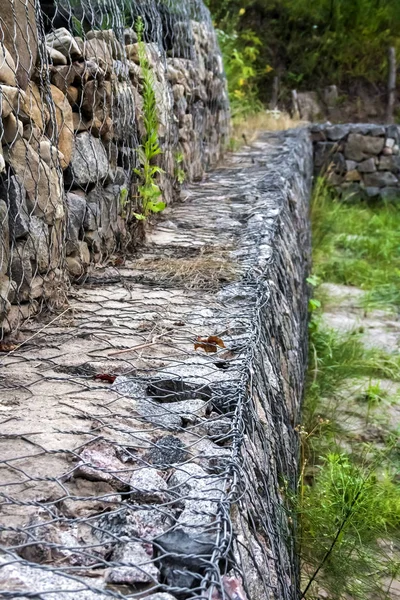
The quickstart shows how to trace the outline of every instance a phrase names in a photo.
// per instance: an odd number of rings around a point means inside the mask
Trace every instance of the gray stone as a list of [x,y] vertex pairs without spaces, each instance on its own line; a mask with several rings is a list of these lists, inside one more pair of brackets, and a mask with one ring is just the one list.
[[217,476],[211,476],[200,466],[194,463],[188,463],[179,467],[170,478],[169,483],[169,490],[172,497],[178,497],[183,500],[184,508],[178,519],[178,525],[185,532],[194,535],[209,531],[211,523],[213,523],[218,510],[219,503],[222,499],[224,486],[225,484],[224,479]]
[[77,59],[81,57],[82,53],[78,43],[74,38],[72,34],[65,28],[59,28],[46,35],[46,45],[51,48],[53,48],[59,52],[69,60],[71,63],[73,59]]
[[350,130],[350,126],[348,125],[335,125],[333,126],[324,128],[324,131],[329,141],[336,141],[344,139],[348,134]]
[[390,171],[396,174],[400,172],[400,157],[395,155],[388,156],[381,156],[379,162],[378,169],[385,171]]
[[139,542],[126,542],[117,546],[114,551],[112,557],[112,562],[117,564],[106,570],[105,577],[107,583],[133,585],[139,583],[158,583],[159,571],[143,547]]
[[376,171],[377,170],[376,165],[375,158],[371,157],[371,158],[365,160],[360,163],[359,163],[357,168],[360,173],[372,173]]
[[66,194],[67,217],[67,239],[71,241],[76,241],[79,239],[81,230],[82,230],[86,213],[86,202],[84,198],[79,195],[70,192]]
[[88,231],[93,231],[97,229],[100,225],[100,219],[101,211],[100,207],[97,203],[93,202],[88,202],[87,205],[84,220],[84,229]]
[[48,226],[39,218],[33,215],[30,220],[28,242],[28,247],[30,250],[30,259],[35,262],[37,270],[41,274],[45,273],[48,270],[50,262],[50,239]]
[[2,321],[6,318],[11,308],[11,304],[9,298],[12,293],[12,289],[10,280],[7,276],[3,275],[4,276],[0,276],[0,327]]
[[26,202],[26,191],[17,176],[12,175],[4,182],[0,186],[0,198],[8,204],[9,214],[9,223],[11,240],[15,240],[27,235],[29,231],[29,223],[30,219]]
[[161,535],[170,529],[174,522],[173,512],[169,511],[167,507],[163,506],[152,505],[146,508],[142,508],[135,510],[131,504],[127,509],[122,506],[118,511],[102,514],[98,519],[96,523],[95,534],[99,541],[105,544],[116,541],[116,538],[140,539],[147,543],[151,542],[154,538]]
[[17,286],[17,296],[19,300],[23,301],[28,299],[33,275],[31,259],[31,247],[29,241],[19,241],[14,245],[10,269],[10,276]]
[[384,126],[373,124],[354,124],[350,126],[351,133],[355,133],[360,134],[364,136],[376,136],[378,137],[386,135],[386,129]]
[[396,142],[397,141],[393,138],[389,138],[391,137],[387,138],[385,142],[385,146],[389,148],[393,148]]
[[168,468],[175,464],[183,463],[188,457],[188,452],[184,443],[176,436],[168,435],[160,438],[156,441],[147,455],[147,460],[154,465],[161,468]]
[[90,183],[94,183],[102,180],[108,175],[109,166],[107,154],[101,141],[87,132],[83,132],[76,136],[75,141],[75,145],[72,156],[71,163],[73,182],[79,186],[85,186]]
[[386,130],[386,134],[388,138],[393,138],[394,140],[397,145],[400,141],[400,127],[397,125],[389,125]]
[[348,138],[345,148],[345,155],[347,159],[358,161],[368,158],[372,155],[378,155],[383,149],[385,142],[383,138],[363,135],[356,133],[351,133]]
[[[14,597],[15,591],[18,588],[18,599],[25,600],[31,596],[33,589],[38,596],[42,595],[48,600],[89,600],[109,600],[110,596],[102,590],[102,584],[94,584],[93,580],[88,578],[68,577],[49,569],[40,569],[36,564],[33,568],[24,562],[19,562],[17,557],[10,563],[10,555],[0,556],[0,589],[7,594],[9,591],[9,598]],[[26,598],[22,595],[26,591]]]
[[4,200],[0,200],[0,276],[4,276],[7,272],[10,258],[10,244],[9,225],[9,221],[8,208]]
[[357,169],[358,163],[355,161],[350,160],[346,160],[346,171],[352,171]]
[[379,187],[379,188],[388,186],[392,186],[398,183],[398,178],[392,173],[388,171],[381,171],[376,173],[364,174],[364,182],[366,187]]
[[148,467],[136,470],[132,475],[130,479],[131,495],[132,500],[136,502],[147,503],[163,503],[167,501],[168,497],[168,486],[166,482],[158,473],[156,469]]
[[368,199],[369,198],[375,198],[380,196],[381,191],[379,187],[365,187],[364,190],[364,192]]

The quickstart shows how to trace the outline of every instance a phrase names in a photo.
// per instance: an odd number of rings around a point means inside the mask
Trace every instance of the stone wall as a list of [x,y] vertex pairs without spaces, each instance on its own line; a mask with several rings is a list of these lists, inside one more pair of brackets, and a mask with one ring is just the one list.
[[199,0],[175,2],[169,10],[165,2],[126,3],[118,8],[115,3],[81,2],[79,8],[70,1],[5,0],[0,17],[0,136],[0,333],[14,331],[22,320],[39,311],[42,304],[62,304],[70,280],[80,280],[94,264],[100,264],[113,253],[135,243],[139,225],[133,214],[138,208],[138,179],[132,170],[139,166],[137,151],[144,134],[143,78],[138,56],[138,41],[134,28],[138,15],[143,18],[145,48],[153,76],[161,146],[159,183],[167,206],[179,195],[183,174],[187,182],[201,179],[205,169],[218,161],[228,139],[229,111],[222,61],[208,11]]
[[396,125],[386,126],[382,125],[360,124],[332,125],[312,125],[311,132],[314,148],[314,164],[316,173],[327,172],[328,179],[344,199],[360,198],[383,200],[392,200],[400,197],[400,127]]

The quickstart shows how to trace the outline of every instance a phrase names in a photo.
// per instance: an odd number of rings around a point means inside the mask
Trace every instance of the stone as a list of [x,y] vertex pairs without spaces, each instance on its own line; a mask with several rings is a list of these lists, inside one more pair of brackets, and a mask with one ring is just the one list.
[[21,121],[11,112],[7,117],[3,119],[3,128],[2,143],[11,146],[18,138],[23,136],[23,125]]
[[27,244],[27,248],[29,248],[31,261],[33,261],[36,265],[37,271],[41,274],[46,273],[49,267],[50,259],[50,248],[49,227],[41,219],[36,216],[32,216],[30,219],[29,228],[29,235]]
[[0,200],[0,276],[4,276],[7,272],[10,258],[10,244],[9,225],[9,221],[8,208],[4,200]]
[[319,102],[318,96],[316,92],[297,92],[297,102],[300,114],[301,119],[309,121],[317,120],[322,115],[323,111]]
[[84,229],[87,230],[94,231],[100,227],[101,215],[101,210],[99,205],[95,202],[88,202],[87,204],[86,211],[84,219]]
[[1,326],[1,322],[6,318],[8,314],[11,309],[11,304],[9,300],[10,293],[12,290],[11,283],[9,277],[4,275],[0,275],[0,328]]
[[358,162],[370,157],[372,155],[377,155],[381,153],[384,147],[385,140],[380,137],[368,136],[355,133],[351,133],[348,138],[347,143],[345,146],[345,155],[346,159],[354,160]]
[[379,194],[380,198],[385,201],[395,201],[393,200],[399,201],[400,199],[400,190],[399,188],[391,187],[385,187],[380,189]]
[[11,175],[7,180],[2,182],[0,186],[0,196],[1,200],[5,201],[8,206],[9,216],[10,237],[11,241],[17,240],[22,237],[26,236],[29,232],[30,219],[26,202],[26,190],[17,176]]
[[365,174],[364,177],[364,182],[366,187],[377,187],[379,188],[389,186],[393,186],[399,182],[398,178],[392,173],[388,171],[378,171],[380,172]]
[[[17,588],[19,600],[26,600],[34,590],[37,595],[46,597],[50,600],[90,600],[109,600],[110,596],[107,592],[102,592],[101,585],[97,586],[92,581],[81,578],[66,576],[52,570],[41,569],[36,565],[32,567],[24,561],[19,562],[17,558],[10,562],[10,557],[4,556],[0,556],[0,589],[6,593],[9,592],[9,597],[13,597]],[[25,598],[23,595],[24,591],[26,594]]]
[[380,196],[381,191],[379,187],[368,187],[368,186],[364,188],[364,192],[368,199],[369,198],[376,198]]
[[323,98],[325,103],[328,108],[329,109],[333,109],[337,104],[339,99],[339,95],[337,86],[335,85],[331,85],[326,87],[325,87],[323,91]]
[[94,137],[89,132],[83,132],[76,136],[75,141],[75,145],[71,160],[71,166],[73,181],[77,186],[85,186],[90,183],[94,183],[102,180],[107,176],[109,169],[109,165],[107,155],[104,147],[100,140]]
[[55,65],[66,65],[68,64],[66,56],[54,48],[50,47],[51,46],[46,46],[46,48],[49,58],[49,63]]
[[5,46],[2,43],[0,46],[0,83],[15,87],[17,86],[16,75],[17,70],[13,59],[11,55]]
[[354,124],[350,126],[351,130],[351,133],[356,133],[365,136],[377,136],[377,137],[386,135],[386,130],[385,126],[366,123],[368,124]]
[[[105,579],[107,583],[118,584],[134,585],[138,583],[158,583],[159,571],[143,547],[140,542],[130,542],[130,541],[118,545],[113,552],[111,560],[116,565],[106,570],[105,575]],[[117,566],[119,562],[122,566]]]
[[400,171],[400,157],[395,155],[388,156],[381,156],[379,160],[378,170],[387,171],[391,171],[397,175]]
[[175,464],[184,463],[188,457],[188,452],[184,443],[176,436],[168,435],[160,438],[156,441],[147,455],[147,460],[152,464],[160,468],[169,468]]
[[210,530],[210,526],[214,521],[218,510],[218,506],[223,497],[224,479],[217,476],[211,476],[200,466],[194,463],[186,463],[178,468],[170,478],[168,484],[170,493],[172,498],[180,498],[184,505],[184,510],[180,515],[177,523],[182,530],[190,535],[197,536],[197,535]]
[[18,177],[23,183],[26,190],[29,203],[28,208],[40,216],[44,216],[47,223],[51,223],[53,219],[57,214],[62,205],[62,195],[59,175],[56,169],[52,169],[47,165],[24,139],[17,139],[10,149],[8,149],[6,155],[9,163]]
[[41,159],[43,160],[50,166],[56,167],[64,158],[63,154],[47,139],[43,139],[39,144],[38,153]]
[[[65,95],[55,86],[51,84],[50,88],[51,94],[55,107],[55,115],[57,123],[57,129],[56,136],[58,149],[62,153],[63,157],[61,161],[61,167],[64,169],[70,164],[74,145],[74,128],[72,108]],[[48,136],[51,137],[52,133],[51,129]]]
[[12,112],[18,113],[21,106],[22,107],[26,98],[25,94],[18,88],[13,87],[5,85],[0,85],[0,98],[1,116],[3,119],[8,117]]
[[137,538],[142,540],[146,543],[151,543],[154,538],[161,535],[170,529],[174,522],[173,512],[169,511],[167,507],[154,505],[147,507],[136,509],[130,503],[129,508],[124,508],[123,504],[118,511],[111,513],[101,515],[97,521],[96,526],[96,536],[104,545],[115,541],[116,537],[132,539]]
[[4,172],[5,172],[6,168],[3,152],[3,150],[1,144],[0,145],[0,174]]
[[35,3],[22,0],[3,0],[1,7],[0,28],[2,41],[12,57],[16,66],[17,81],[22,90],[26,90],[36,65],[38,57],[38,36]]
[[[86,60],[89,60],[99,62],[99,58],[106,66],[107,70],[112,70],[113,66],[113,55],[112,50],[110,46],[105,40],[98,37],[94,37],[92,38],[88,38],[84,45],[84,55]],[[105,32],[103,31],[95,33],[103,34]],[[115,58],[119,58],[116,55]],[[111,31],[112,34],[115,33]]]
[[90,119],[95,115],[102,119],[106,118],[109,114],[111,110],[111,89],[110,82],[102,82],[100,83],[96,80],[89,80],[84,86],[82,96],[81,108],[84,115]]
[[43,101],[41,93],[36,83],[31,81],[27,88],[23,103],[21,105],[21,110],[26,116],[31,125],[33,125],[43,133],[50,118],[49,109]]
[[74,256],[67,256],[65,260],[66,260],[66,264],[69,275],[74,278],[78,278],[82,276],[84,273],[84,268],[82,264],[79,259]]
[[382,153],[385,156],[390,156],[394,153],[394,149],[388,147],[384,147]]
[[360,163],[359,163],[357,168],[360,173],[371,173],[376,171],[377,170],[376,165],[375,158],[371,157],[371,158],[365,160]]
[[346,160],[346,171],[349,171],[356,170],[358,166],[358,163],[355,161],[350,160]]
[[78,44],[71,33],[65,28],[59,28],[46,35],[46,44],[47,46],[56,50],[62,54],[70,62],[79,58],[81,58],[82,54]]
[[168,486],[166,482],[158,473],[156,469],[152,468],[142,468],[135,471],[130,478],[131,498],[133,502],[148,503],[165,503],[168,499]]
[[132,28],[125,28],[124,31],[124,42],[125,46],[131,44],[137,43],[138,40],[136,31]]
[[[73,107],[78,104],[80,96],[80,90],[76,87],[72,86],[68,86],[66,90],[66,95],[67,99],[71,106],[72,107]],[[79,117],[79,113],[74,113],[73,116],[75,116],[75,115]],[[74,119],[74,123],[75,125],[75,121]],[[74,129],[75,131],[75,126]]]
[[78,241],[80,237],[80,233],[83,227],[86,211],[86,203],[85,199],[71,192],[66,194],[67,220],[67,240],[72,241]]
[[333,125],[335,126],[325,127],[324,131],[329,141],[338,141],[344,139],[348,134],[350,130],[350,126],[348,125]]
[[28,241],[19,241],[14,245],[10,269],[10,276],[17,286],[18,299],[21,301],[27,300],[29,296],[30,287],[33,277],[31,258],[31,247]]
[[181,589],[196,587],[196,582],[199,583],[202,578],[201,573],[204,573],[216,548],[216,540],[215,536],[205,534],[193,530],[190,534],[179,527],[160,536],[154,542],[154,546],[158,553],[162,557],[161,564],[163,578],[170,587]]
[[392,148],[393,148],[396,142],[397,141],[393,138],[387,138],[385,142],[385,147]]
[[[104,30],[92,30],[86,33],[86,39],[90,42],[93,40],[100,40],[104,42],[108,49],[111,53],[113,59],[122,59],[124,56],[124,52],[122,46],[118,40],[115,33],[113,29]],[[96,53],[95,56],[99,56]]]
[[64,485],[68,493],[60,502],[61,512],[68,518],[72,519],[92,516],[118,507],[122,500],[120,495],[116,494],[114,489],[108,484],[104,482],[94,482],[83,479],[76,479]]
[[118,489],[127,488],[131,470],[127,469],[125,465],[117,458],[115,448],[110,444],[105,441],[99,441],[87,446],[81,451],[80,456],[81,461],[79,462],[74,471],[74,478],[83,478],[92,481],[98,481],[108,483],[113,487]]

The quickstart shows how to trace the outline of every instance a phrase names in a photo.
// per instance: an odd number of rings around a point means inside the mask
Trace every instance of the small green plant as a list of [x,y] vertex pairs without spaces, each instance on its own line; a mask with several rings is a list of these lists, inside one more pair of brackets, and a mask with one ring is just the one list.
[[139,17],[136,22],[136,31],[138,39],[138,47],[139,61],[142,73],[143,85],[143,113],[145,133],[141,145],[137,150],[137,155],[141,167],[134,169],[134,173],[138,176],[140,183],[138,190],[141,203],[141,212],[134,212],[133,214],[137,220],[144,220],[152,213],[158,213],[165,209],[166,205],[161,199],[162,193],[157,181],[157,175],[163,172],[161,168],[154,164],[154,160],[162,153],[159,143],[158,134],[158,119],[154,86],[154,74],[152,70],[147,56],[145,43],[143,41],[143,33],[144,27],[143,20]]
[[177,152],[175,155],[175,176],[179,184],[181,185],[185,182],[186,178],[186,174],[182,167],[184,159],[184,156],[182,152]]

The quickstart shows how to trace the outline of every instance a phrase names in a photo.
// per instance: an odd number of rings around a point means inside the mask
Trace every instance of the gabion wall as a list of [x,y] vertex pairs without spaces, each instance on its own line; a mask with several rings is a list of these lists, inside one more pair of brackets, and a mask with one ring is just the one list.
[[1,109],[0,186],[0,337],[18,328],[19,323],[42,308],[63,303],[69,280],[82,280],[90,265],[101,263],[114,252],[136,242],[139,234],[134,214],[138,203],[138,181],[132,170],[138,166],[137,152],[144,135],[142,86],[143,78],[139,61],[136,28],[138,17],[143,19],[147,59],[153,72],[161,149],[159,183],[167,206],[178,195],[184,170],[186,181],[200,179],[205,169],[218,161],[227,139],[229,118],[228,101],[221,57],[208,11],[200,0],[47,0],[3,0],[0,13],[0,105]]
[[399,125],[353,124],[335,125],[312,125],[311,133],[314,144],[314,164],[316,174],[326,173],[328,180],[344,200],[358,199],[387,201],[396,200],[400,194],[400,129]]

